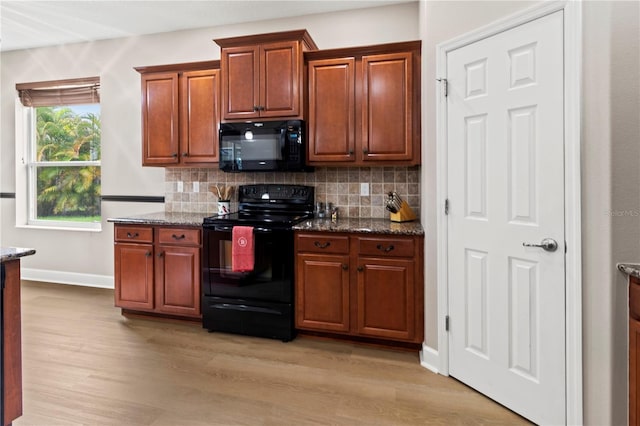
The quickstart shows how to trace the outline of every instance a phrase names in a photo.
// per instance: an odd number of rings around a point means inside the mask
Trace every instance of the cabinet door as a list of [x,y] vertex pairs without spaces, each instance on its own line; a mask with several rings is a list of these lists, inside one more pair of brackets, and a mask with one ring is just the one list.
[[358,262],[357,273],[357,332],[362,335],[404,340],[412,340],[415,334],[414,291],[414,280],[415,264],[413,260],[371,258],[361,257]]
[[224,119],[233,119],[256,118],[260,116],[257,107],[260,103],[260,94],[259,71],[260,66],[259,53],[259,45],[223,48],[221,52],[222,93],[222,113]]
[[139,244],[115,243],[115,305],[122,308],[148,310],[152,310],[154,306],[153,293],[154,289],[153,260],[153,246],[150,244]]
[[330,255],[298,254],[296,262],[296,327],[315,330],[325,330],[339,332],[348,332],[350,327],[349,316],[350,312],[349,291],[349,257],[345,255]]
[[640,381],[638,376],[640,373],[640,321],[631,318],[629,321],[629,425],[634,426],[640,424],[640,404],[638,404],[638,400],[640,397]]
[[196,317],[200,316],[200,248],[196,247],[164,246],[160,245],[158,249],[156,264],[156,311],[164,313],[185,316]]
[[362,154],[363,161],[396,161],[413,159],[413,76],[412,53],[400,53],[363,56],[362,61]]
[[264,44],[261,48],[260,55],[260,97],[259,110],[261,117],[280,117],[299,116],[301,110],[300,103],[302,88],[302,62],[297,41]]
[[309,108],[308,115],[309,132],[308,139],[308,159],[310,163],[317,162],[351,162],[355,160],[355,58],[348,58],[308,61]]
[[143,166],[177,164],[179,160],[179,122],[178,73],[156,73],[142,75],[142,100]]
[[206,70],[204,71],[193,71],[183,73],[180,79],[181,115],[180,126],[181,136],[181,149],[182,163],[211,163],[218,162],[218,127],[220,118],[219,103],[219,70]]

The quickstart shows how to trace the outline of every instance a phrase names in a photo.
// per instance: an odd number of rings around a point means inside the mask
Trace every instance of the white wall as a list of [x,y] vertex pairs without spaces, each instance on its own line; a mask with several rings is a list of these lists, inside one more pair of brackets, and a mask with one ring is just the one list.
[[[0,185],[0,192],[17,192],[22,188],[15,188],[14,105],[16,83],[100,75],[101,79],[102,137],[102,195],[164,195],[164,170],[160,168],[141,168],[140,77],[133,67],[142,66],[219,59],[219,48],[211,39],[306,28],[321,49],[415,40],[419,38],[418,27],[417,2],[400,5],[219,27],[34,49],[2,53],[0,57]],[[97,275],[108,281],[113,275],[113,226],[103,219],[165,209],[163,204],[102,202],[103,230],[99,233],[22,229],[15,228],[15,199],[0,199],[0,245],[36,247],[37,255],[23,259],[23,267],[40,270]]]
[[[584,424],[599,425],[626,425],[627,413],[627,297],[626,277],[614,269],[617,262],[640,262],[640,176],[638,165],[640,158],[640,99],[638,81],[640,70],[639,3],[619,1],[589,1],[583,3],[583,112],[582,138],[583,312]],[[436,222],[436,207],[435,48],[437,44],[529,7],[536,2],[504,1],[490,2],[478,0],[462,2],[434,1],[421,2],[421,33],[423,40],[423,110],[422,222],[427,232],[426,251],[426,344],[437,349]]]

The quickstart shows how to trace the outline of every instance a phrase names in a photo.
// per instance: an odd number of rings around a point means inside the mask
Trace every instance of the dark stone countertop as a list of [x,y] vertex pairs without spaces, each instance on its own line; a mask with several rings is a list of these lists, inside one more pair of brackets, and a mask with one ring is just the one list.
[[424,235],[424,230],[419,221],[405,222],[393,222],[388,219],[370,218],[339,218],[336,222],[329,219],[315,219],[303,221],[293,226],[294,230],[304,231],[325,232],[365,233],[400,235]]
[[0,247],[0,263],[1,263],[23,257],[33,255],[36,253],[36,250],[31,248],[6,247],[5,247]]
[[620,263],[617,264],[617,269],[626,274],[633,277],[640,278],[640,264]]
[[[341,218],[334,222],[329,219],[317,219],[306,220],[294,226],[294,230],[325,232],[370,233],[400,235],[424,235],[424,229],[418,221],[398,223],[392,222],[388,219],[370,218]],[[153,225],[196,226],[201,226],[206,215],[202,213],[180,213],[159,212],[153,213],[106,219],[110,222],[120,224]]]
[[212,216],[202,213],[183,213],[161,212],[153,213],[106,219],[107,221],[119,224],[153,225],[195,226],[202,226],[204,217]]

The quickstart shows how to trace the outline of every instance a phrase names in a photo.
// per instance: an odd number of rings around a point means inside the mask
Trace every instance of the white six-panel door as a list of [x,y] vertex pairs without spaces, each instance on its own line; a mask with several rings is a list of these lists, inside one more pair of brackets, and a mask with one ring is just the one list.
[[[447,170],[449,209],[448,223],[449,349],[449,374],[538,424],[565,424],[565,283],[563,71],[563,12],[559,11],[450,52],[447,56],[448,95],[447,100],[448,165]],[[558,243],[556,252],[537,247],[525,247],[522,243],[537,244],[547,237]]]

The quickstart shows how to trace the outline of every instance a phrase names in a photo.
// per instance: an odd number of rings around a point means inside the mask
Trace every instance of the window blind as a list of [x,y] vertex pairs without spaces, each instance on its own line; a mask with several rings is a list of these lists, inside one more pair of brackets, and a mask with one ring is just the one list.
[[16,84],[16,90],[18,91],[21,102],[26,107],[59,106],[98,103],[100,102],[100,77],[89,77],[76,79],[58,80],[44,82],[24,83]]

